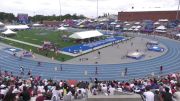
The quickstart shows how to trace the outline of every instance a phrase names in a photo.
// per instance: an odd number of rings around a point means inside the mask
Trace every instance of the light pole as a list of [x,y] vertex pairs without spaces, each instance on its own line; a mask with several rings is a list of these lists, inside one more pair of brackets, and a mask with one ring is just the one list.
[[60,18],[60,22],[61,20],[61,1],[59,0],[59,8]]
[[97,20],[98,18],[98,0],[97,1]]
[[178,5],[177,13],[176,16],[176,20],[178,20],[179,14],[179,12],[180,0],[179,0]]

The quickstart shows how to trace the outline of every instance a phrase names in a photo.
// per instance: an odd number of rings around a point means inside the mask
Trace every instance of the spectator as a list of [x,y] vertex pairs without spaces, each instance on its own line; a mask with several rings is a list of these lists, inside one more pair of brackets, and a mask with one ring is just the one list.
[[45,98],[41,92],[38,92],[38,94],[36,100],[37,101],[44,101],[45,99]]
[[165,92],[162,92],[162,97],[163,101],[172,101],[172,95],[173,94],[169,93],[169,88],[165,87]]
[[24,101],[30,101],[30,95],[26,86],[23,86],[23,91],[20,95],[20,99],[22,99]]
[[146,86],[146,92],[143,93],[143,94],[145,98],[144,97],[145,101],[154,101],[154,93],[150,91],[150,86]]
[[180,101],[180,83],[177,83],[176,86],[176,90],[177,90],[173,95],[173,101]]
[[13,88],[13,86],[11,86],[4,98],[3,101],[15,101],[16,99],[16,97],[14,96],[16,96],[13,92],[12,94]]
[[52,91],[52,96],[51,100],[54,101],[60,101],[60,95],[61,95],[59,91],[59,85],[56,85],[55,89]]
[[161,98],[160,93],[157,89],[155,92],[154,99],[154,101],[162,101],[162,96]]

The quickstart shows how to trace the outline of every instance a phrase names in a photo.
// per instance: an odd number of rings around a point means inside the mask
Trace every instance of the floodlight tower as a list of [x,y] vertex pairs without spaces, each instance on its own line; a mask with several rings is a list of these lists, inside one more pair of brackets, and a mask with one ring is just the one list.
[[178,7],[176,16],[176,20],[180,19],[179,18],[179,12],[180,0],[179,0],[178,5]]
[[60,19],[59,19],[61,22],[61,0],[59,0],[59,7]]
[[97,1],[97,20],[98,18],[98,0]]

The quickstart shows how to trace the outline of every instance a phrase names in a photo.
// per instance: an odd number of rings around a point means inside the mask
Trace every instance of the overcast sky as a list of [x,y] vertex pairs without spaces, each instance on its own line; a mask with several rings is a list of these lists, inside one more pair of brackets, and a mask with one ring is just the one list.
[[[128,11],[132,10],[132,5],[134,8],[133,10],[176,10],[178,5],[178,1],[180,0],[98,0],[99,2],[99,7],[98,11],[99,11],[98,15],[102,15],[103,13],[118,14],[118,11]],[[30,15],[40,14],[47,15],[51,15],[55,14],[59,16],[60,12],[59,0],[0,0],[0,12],[8,12],[16,14],[19,13],[27,13]],[[72,14],[76,13],[77,15],[82,14],[88,17],[96,17],[97,15],[97,0],[60,0],[61,4],[61,9],[62,15],[69,13]]]

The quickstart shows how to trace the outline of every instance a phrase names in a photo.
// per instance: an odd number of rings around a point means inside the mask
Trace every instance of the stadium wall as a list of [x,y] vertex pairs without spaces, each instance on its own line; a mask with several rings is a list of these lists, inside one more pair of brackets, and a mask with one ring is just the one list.
[[[118,20],[123,21],[136,21],[149,20],[158,21],[156,20],[163,19],[174,20],[176,19],[177,11],[135,11],[137,12],[133,11],[135,12],[118,12]],[[179,11],[179,16],[180,14],[180,13]],[[177,18],[180,18],[180,16],[179,17]]]

